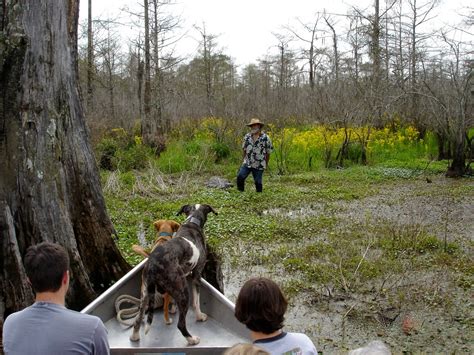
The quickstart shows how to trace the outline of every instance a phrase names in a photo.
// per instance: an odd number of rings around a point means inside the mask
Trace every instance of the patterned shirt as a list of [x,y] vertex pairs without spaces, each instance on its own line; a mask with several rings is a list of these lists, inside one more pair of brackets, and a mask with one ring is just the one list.
[[247,133],[244,137],[242,147],[245,153],[243,164],[250,168],[261,170],[265,169],[267,164],[265,158],[265,156],[273,151],[273,147],[270,138],[266,134],[262,132],[258,138],[254,141],[251,133]]

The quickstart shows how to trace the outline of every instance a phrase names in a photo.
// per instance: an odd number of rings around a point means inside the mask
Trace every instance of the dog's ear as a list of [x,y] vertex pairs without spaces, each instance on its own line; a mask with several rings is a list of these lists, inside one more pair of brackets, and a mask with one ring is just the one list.
[[207,214],[211,212],[215,214],[215,215],[219,215],[218,214],[210,205],[206,205],[202,206],[204,207],[204,212]]
[[173,232],[175,232],[179,229],[180,225],[180,224],[174,221],[170,220],[169,222],[171,226]]
[[158,231],[159,231],[161,226],[163,222],[163,220],[158,220],[153,223],[153,224],[157,232]]
[[192,208],[192,206],[188,205],[183,205],[179,211],[178,211],[176,215],[179,216],[179,215],[185,213],[183,214],[189,215],[190,212]]

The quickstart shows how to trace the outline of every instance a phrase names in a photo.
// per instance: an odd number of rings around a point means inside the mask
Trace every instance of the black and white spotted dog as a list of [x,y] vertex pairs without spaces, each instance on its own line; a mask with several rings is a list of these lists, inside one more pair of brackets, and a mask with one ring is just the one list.
[[201,312],[199,294],[201,273],[206,263],[207,253],[203,228],[210,212],[217,214],[210,205],[183,205],[177,215],[184,213],[188,216],[176,233],[175,237],[162,245],[156,247],[150,255],[143,271],[144,275],[144,284],[138,315],[135,321],[130,341],[136,341],[140,340],[140,328],[145,310],[147,310],[147,324],[145,328],[145,335],[149,331],[153,318],[153,304],[155,291],[163,294],[167,292],[174,299],[179,311],[178,328],[186,339],[189,345],[199,344],[200,338],[189,333],[186,326],[186,316],[189,306],[189,295],[187,278],[191,278],[193,295],[193,306],[197,321],[207,321],[207,315]]

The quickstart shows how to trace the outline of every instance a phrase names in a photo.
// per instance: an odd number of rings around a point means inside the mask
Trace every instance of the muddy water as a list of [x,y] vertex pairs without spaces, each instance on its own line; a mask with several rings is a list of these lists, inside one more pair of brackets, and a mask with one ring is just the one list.
[[[407,352],[448,353],[474,353],[474,311],[472,294],[472,281],[466,289],[452,287],[454,278],[459,277],[447,267],[442,270],[410,272],[401,276],[396,285],[407,297],[401,307],[393,308],[393,295],[374,292],[375,285],[368,285],[356,293],[346,294],[323,290],[303,292],[291,299],[286,318],[286,330],[305,333],[312,338],[319,351],[326,353],[344,353],[348,350],[362,346],[373,340],[382,340],[395,353]],[[385,186],[372,196],[360,200],[332,202],[329,209],[340,222],[336,227],[341,229],[348,228],[354,223],[361,223],[370,219],[372,223],[419,224],[429,232],[439,237],[458,242],[468,254],[473,255],[472,244],[474,237],[474,180],[451,180],[440,177],[429,184],[424,181],[411,181]],[[228,263],[224,265],[226,296],[234,302],[240,287],[249,277],[263,275],[281,282],[287,281],[285,273],[270,266],[262,265],[250,268],[234,263],[234,267]],[[315,203],[311,208],[279,209],[270,209],[262,213],[289,218],[302,218],[328,212],[328,206]],[[453,197],[445,192],[460,188],[464,185],[470,186],[466,193],[457,194]],[[449,310],[445,309],[446,300],[449,305]]]

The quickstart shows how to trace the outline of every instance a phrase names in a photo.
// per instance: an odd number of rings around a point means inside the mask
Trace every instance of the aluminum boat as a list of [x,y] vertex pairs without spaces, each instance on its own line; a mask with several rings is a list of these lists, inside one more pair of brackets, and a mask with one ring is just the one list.
[[234,316],[234,304],[202,278],[201,293],[200,291],[201,310],[208,315],[208,320],[204,322],[197,322],[191,305],[186,318],[189,332],[193,335],[200,337],[200,344],[190,346],[177,328],[178,313],[169,315],[173,318],[173,323],[167,326],[164,322],[162,309],[156,309],[152,325],[148,335],[144,334],[144,323],[141,328],[141,340],[133,343],[129,338],[132,332],[132,328],[122,324],[116,320],[115,300],[121,295],[130,295],[138,298],[140,293],[141,278],[142,270],[147,260],[145,259],[80,312],[98,316],[104,323],[108,331],[108,337],[111,354],[205,354],[221,354],[228,348],[235,344],[251,342],[248,331],[245,326],[238,322]]

